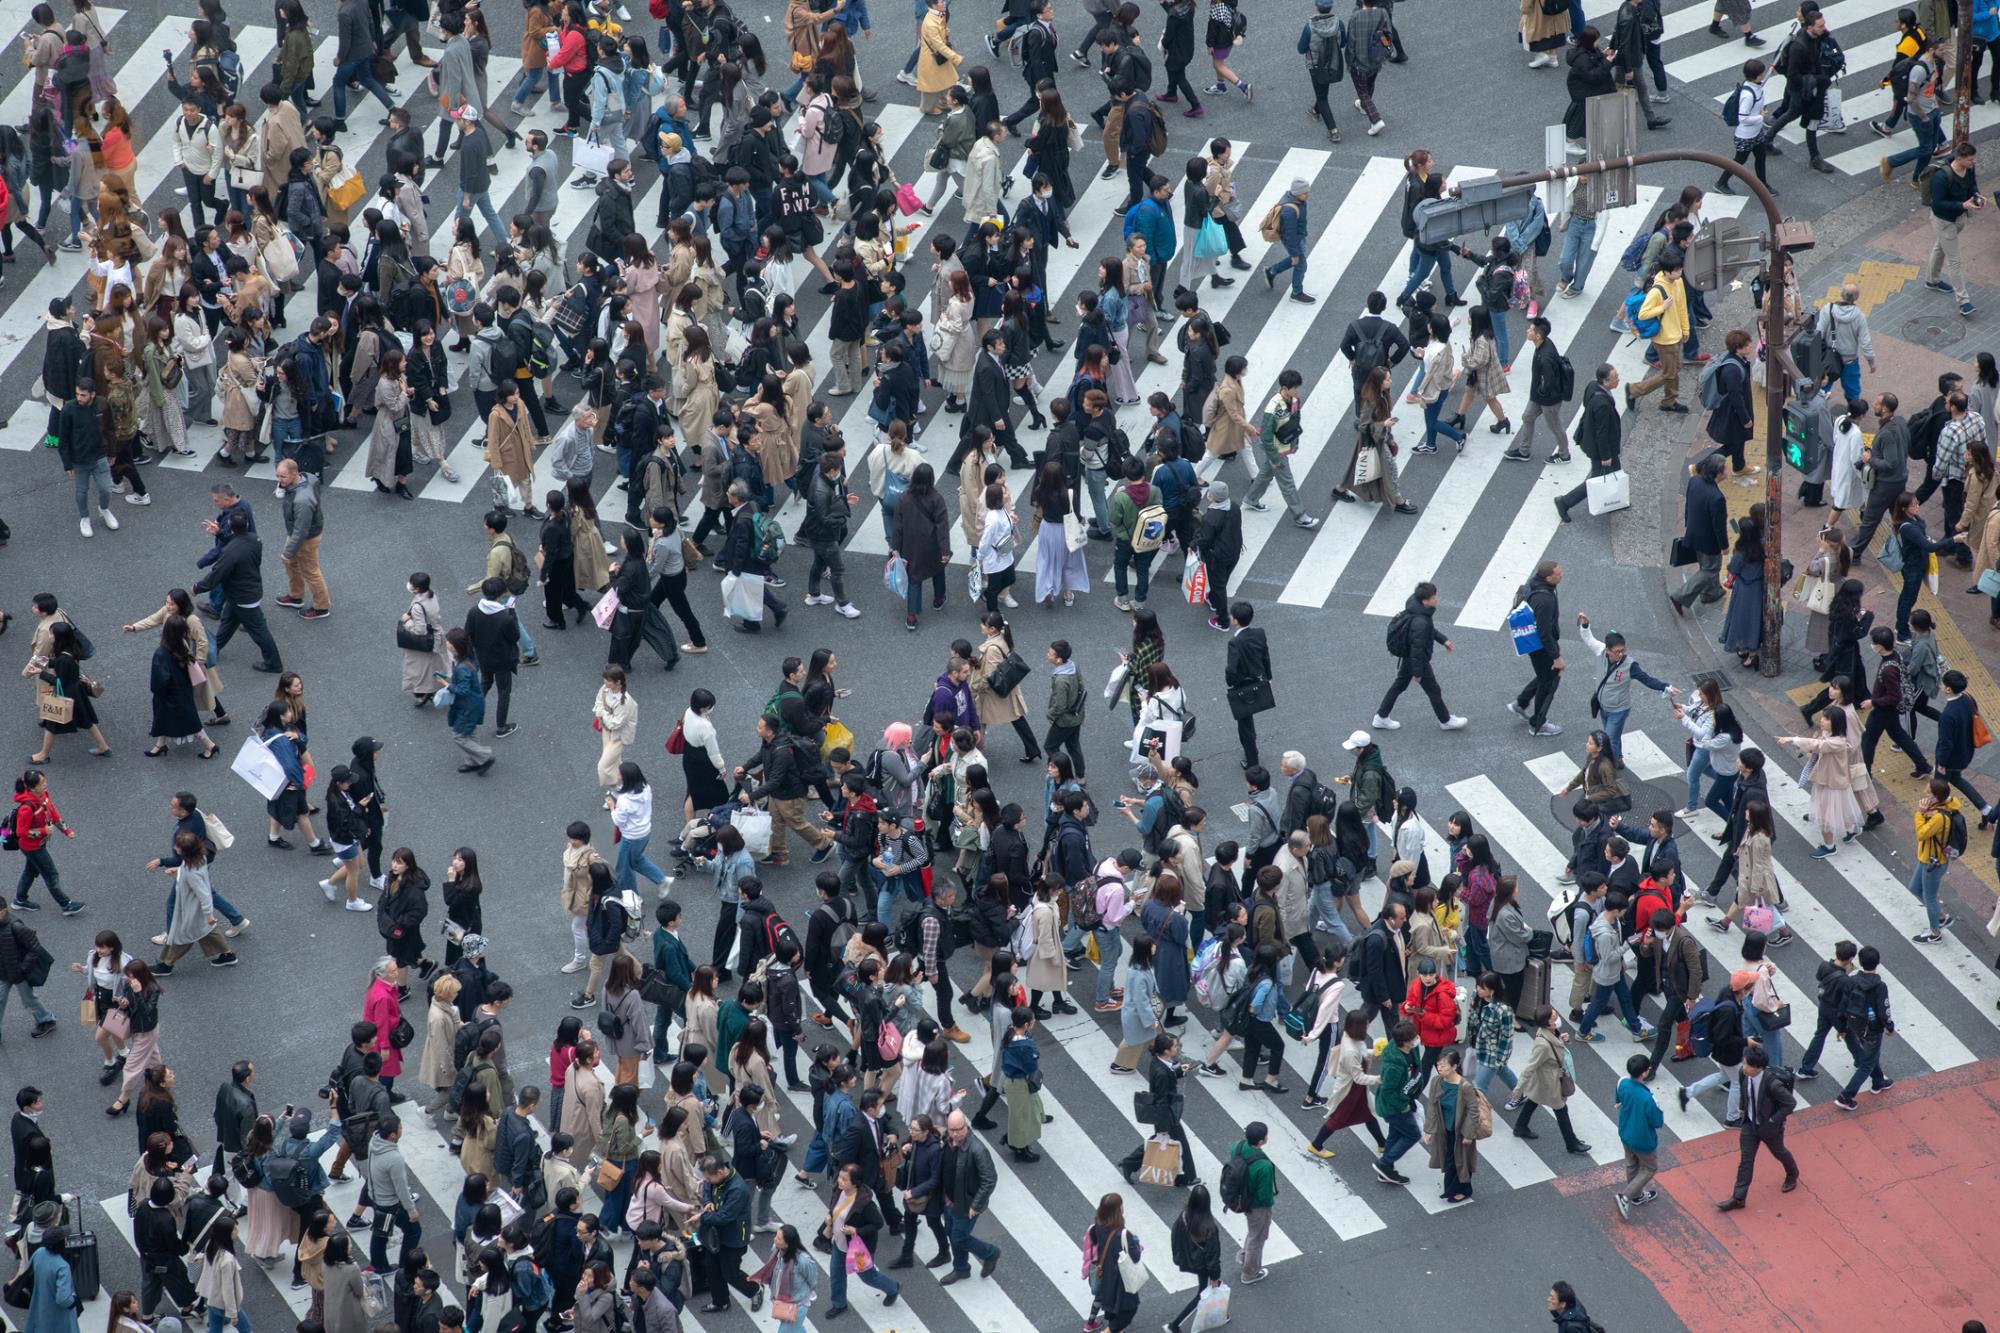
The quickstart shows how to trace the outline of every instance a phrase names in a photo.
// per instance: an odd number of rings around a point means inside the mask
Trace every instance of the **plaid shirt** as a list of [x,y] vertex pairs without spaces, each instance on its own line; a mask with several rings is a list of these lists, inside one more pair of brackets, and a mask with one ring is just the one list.
[[1512,1007],[1497,999],[1490,1002],[1476,1004],[1471,1018],[1471,1037],[1476,1058],[1482,1066],[1498,1069],[1506,1067],[1511,1057],[1511,1046],[1515,1017]]
[[1985,443],[1984,419],[1976,412],[1967,412],[1964,416],[1948,421],[1941,430],[1936,453],[1936,473],[1944,480],[1963,480],[1965,473],[1967,446],[1972,443]]

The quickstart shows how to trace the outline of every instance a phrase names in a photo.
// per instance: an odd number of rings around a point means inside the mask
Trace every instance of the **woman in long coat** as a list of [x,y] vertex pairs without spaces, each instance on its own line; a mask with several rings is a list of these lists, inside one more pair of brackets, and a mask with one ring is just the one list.
[[1579,1155],[1589,1148],[1576,1137],[1566,1108],[1568,1096],[1574,1095],[1576,1087],[1554,1011],[1545,1005],[1537,1008],[1529,1043],[1530,1049],[1514,1093],[1522,1105],[1514,1130],[1517,1136],[1527,1137],[1529,1124],[1537,1108],[1546,1108],[1554,1114],[1568,1150]]
[[1248,420],[1245,408],[1243,377],[1248,367],[1247,359],[1233,354],[1224,364],[1224,373],[1204,405],[1202,424],[1207,430],[1207,453],[1225,458],[1240,454],[1247,439]]
[[373,402],[377,409],[369,437],[366,473],[380,493],[392,493],[407,499],[415,499],[406,479],[414,467],[409,436],[410,409],[408,389],[403,377],[404,356],[393,346],[385,349],[376,372]]
[[[918,464],[912,473],[908,489],[895,509],[890,540],[892,550],[904,557],[911,586],[909,607],[920,606],[917,585],[928,579],[933,583],[933,601],[942,606],[944,593],[943,578],[952,554],[950,517],[946,503],[936,489],[933,470],[928,462]],[[914,630],[918,621],[915,611],[906,611],[906,627]]]
[[[1336,499],[1349,498],[1401,508],[1405,502],[1396,483],[1395,462],[1390,452],[1389,377],[1386,367],[1378,367],[1362,386],[1355,413],[1357,435],[1355,445],[1340,485],[1335,488]],[[1369,450],[1377,452],[1376,475],[1367,482],[1356,482],[1363,453]]]
[[[1479,1093],[1472,1081],[1461,1077],[1459,1052],[1448,1050],[1440,1057],[1434,1078],[1424,1098],[1424,1141],[1429,1149],[1429,1166],[1447,1172],[1446,1193],[1441,1196],[1448,1202],[1460,1202],[1472,1197],[1472,1182],[1478,1160],[1477,1134]],[[1447,1088],[1454,1088],[1454,1113],[1448,1126],[1445,1122],[1442,1103]],[[1459,1187],[1452,1192],[1450,1183]]]
[[1188,956],[1189,928],[1188,918],[1180,909],[1184,900],[1184,891],[1180,877],[1166,871],[1158,877],[1151,897],[1141,912],[1141,929],[1154,944],[1153,972],[1158,997],[1164,1009],[1162,1019],[1172,1019],[1175,1007],[1186,1003],[1191,988]]
[[947,395],[946,409],[962,408],[970,388],[979,347],[978,337],[974,327],[971,283],[962,268],[954,268],[947,280],[948,292],[942,311],[934,323],[941,342],[933,364]]
[[164,755],[169,743],[202,742],[201,758],[213,758],[217,748],[204,729],[192,673],[205,672],[193,650],[188,621],[178,613],[168,616],[162,626],[160,642],[152,654],[149,683],[152,707],[150,733],[154,745],[145,752],[150,758]]
[[792,343],[787,358],[792,365],[781,381],[785,396],[784,413],[788,446],[796,469],[796,461],[802,454],[802,440],[816,380],[816,373],[805,344],[801,341]]
[[441,1094],[447,1091],[455,1079],[456,1071],[453,1062],[455,1041],[462,1022],[455,1004],[462,986],[456,976],[445,974],[434,982],[431,989],[431,1002],[426,1015],[425,1043],[419,1058],[417,1076],[419,1082]]
[[420,571],[411,573],[407,585],[412,600],[401,620],[401,628],[420,638],[429,634],[432,645],[430,650],[401,648],[401,690],[412,694],[417,707],[427,704],[438,689],[436,674],[449,674],[444,652],[444,636],[449,627],[442,614],[428,574]]
[[964,58],[951,47],[945,0],[932,0],[921,22],[918,43],[918,60],[915,74],[916,88],[920,96],[920,108],[926,116],[938,114],[943,92],[958,82],[958,68]]
[[766,485],[773,488],[781,486],[797,472],[799,443],[791,436],[787,423],[787,402],[782,381],[774,374],[766,374],[756,396],[743,408],[756,423],[759,456]]
[[1556,53],[1563,50],[1570,37],[1570,15],[1567,6],[1552,14],[1546,13],[1541,0],[1520,0],[1519,30],[1524,44],[1534,55],[1529,62],[1530,68],[1555,67],[1558,62]]
[[372,1324],[365,1301],[363,1278],[359,1267],[353,1260],[351,1239],[346,1232],[336,1230],[328,1239],[323,1257],[324,1323],[325,1333],[367,1333]]
[[1004,618],[998,611],[984,613],[981,621],[984,637],[975,652],[971,692],[982,728],[989,731],[1003,725],[1012,725],[1024,742],[1024,762],[1032,762],[1041,756],[1032,728],[1026,723],[1028,709],[1019,685],[1004,695],[997,694],[988,683],[989,677],[998,670],[1013,647],[1011,636]]
[[196,613],[191,597],[184,589],[171,589],[163,605],[150,615],[123,628],[128,634],[161,627],[171,615],[179,615],[185,622],[191,643],[192,659],[204,665],[203,678],[194,684],[194,700],[198,708],[211,714],[210,721],[216,724],[227,724],[230,718],[220,702],[222,683],[218,666],[209,663],[209,637],[203,622]]
[[697,445],[707,440],[713,416],[721,400],[716,381],[713,350],[709,334],[704,328],[690,328],[686,333],[683,358],[672,368],[682,397],[676,414],[680,441]]
[[1600,48],[1600,40],[1595,34],[1586,39],[1580,35],[1578,43],[1569,52],[1566,85],[1570,101],[1563,120],[1565,136],[1572,144],[1582,145],[1586,135],[1585,104],[1589,98],[1615,92],[1616,83],[1609,60]]
[[1725,648],[1737,654],[1742,665],[1747,668],[1755,664],[1762,634],[1764,591],[1764,549],[1759,524],[1747,518],[1739,526],[1737,540],[1727,566],[1732,581],[1729,603],[1720,641]]
[[604,541],[586,479],[578,479],[569,485],[566,497],[573,548],[573,561],[576,585],[580,594],[595,595],[610,583],[610,568]]
[[1035,951],[1026,962],[1026,983],[1030,990],[1031,1003],[1039,1005],[1042,993],[1050,994],[1057,1006],[1066,1006],[1067,968],[1061,948],[1061,913],[1053,897],[1054,883],[1053,879],[1044,880],[1030,909]]
[[[519,492],[524,511],[532,515],[536,513],[535,498],[531,493],[536,437],[533,420],[517,395],[497,401],[488,418],[485,454],[493,469],[508,479]],[[500,392],[505,395],[509,386],[503,386]]]

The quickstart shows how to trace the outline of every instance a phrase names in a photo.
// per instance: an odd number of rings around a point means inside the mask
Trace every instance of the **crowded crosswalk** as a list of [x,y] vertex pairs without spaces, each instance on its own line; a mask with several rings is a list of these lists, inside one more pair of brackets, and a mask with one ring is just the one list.
[[[1120,1181],[1117,1160],[1146,1133],[1130,1108],[1138,1080],[1109,1077],[1118,1019],[1081,1010],[1044,1021],[1043,1160],[1025,1165],[997,1153],[989,1238],[1004,1247],[1006,1280],[952,1285],[908,1281],[897,1309],[857,1301],[864,1324],[876,1333],[960,1333],[1043,1326],[1090,1310],[1078,1252],[1083,1223],[1097,1197],[1122,1190],[1128,1223],[1152,1254],[1165,1256],[1180,1193]],[[1812,1022],[1815,968],[1842,938],[1880,946],[1898,1024],[1884,1064],[1892,1079],[1952,1069],[2000,1051],[2000,981],[1954,937],[1928,949],[1908,942],[1922,909],[1902,887],[1901,872],[1864,844],[1850,844],[1824,863],[1809,856],[1814,837],[1798,785],[1774,764],[1767,768],[1780,825],[1777,872],[1794,946],[1775,952],[1781,993],[1797,1015],[1785,1040],[1804,1043]],[[1280,1266],[1458,1207],[1440,1199],[1440,1175],[1417,1154],[1403,1160],[1413,1187],[1387,1190],[1371,1173],[1372,1146],[1360,1126],[1334,1140],[1331,1161],[1306,1150],[1322,1113],[1297,1106],[1315,1064],[1311,1045],[1285,1042],[1282,1098],[1240,1088],[1235,1078],[1191,1079],[1186,1118],[1197,1175],[1213,1182],[1222,1156],[1251,1120],[1267,1122],[1280,1195],[1265,1261]],[[1477,772],[1442,785],[1456,809],[1422,811],[1427,857],[1435,865],[1449,864],[1448,817],[1488,837],[1504,870],[1519,877],[1524,910],[1538,924],[1563,893],[1564,834],[1533,791],[1558,792],[1578,766],[1577,750],[1523,756],[1516,772]],[[1613,1027],[1601,1042],[1575,1042],[1577,1091],[1567,1109],[1592,1163],[1613,1163],[1621,1156],[1613,1094],[1634,1044]],[[451,1216],[465,1176],[437,1124],[407,1107],[402,1151],[426,1198],[426,1245],[454,1301],[463,1300],[462,1278],[445,1262],[450,1240],[430,1233],[430,1216]],[[1503,1124],[1480,1147],[1482,1195],[1540,1188],[1579,1169],[1558,1141],[1517,1139]],[[1634,804],[1627,826],[1674,806],[1684,778],[1669,725],[1628,731],[1623,737]],[[1720,1097],[1681,1102],[1675,1094],[1711,1067],[1698,1058],[1661,1067],[1655,1082],[1669,1140],[1686,1143],[1725,1131]],[[1720,825],[1707,811],[1674,827],[1689,884],[1706,882],[1717,858],[1709,839]],[[824,1212],[816,1197],[787,1179],[775,1194],[775,1216],[809,1234]],[[1739,938],[1703,927],[1701,907],[1690,903],[1687,920],[1718,978],[1731,972]],[[131,1243],[127,1199],[119,1195],[100,1200],[88,1216],[103,1244]],[[992,1057],[984,1023],[954,1051],[954,1081],[967,1088]],[[1823,1100],[1853,1067],[1837,1042],[1820,1060],[1827,1081],[1798,1089],[1801,1106]],[[292,1284],[289,1250],[258,1271],[302,1317],[311,1293]],[[780,1112],[785,1130],[811,1137],[811,1098],[789,1091]],[[1181,1036],[1190,1051],[1207,1048],[1214,1016],[1199,1008]],[[336,1219],[352,1210],[359,1186],[350,1179],[327,1195]],[[693,1315],[687,1328],[745,1327],[743,1314]],[[1189,1275],[1155,1262],[1152,1272],[1170,1293],[1188,1289]],[[1371,878],[1363,887],[1363,907],[1371,916],[1382,908],[1383,884]],[[517,1080],[532,1081],[543,1061],[525,1054],[514,1059]],[[1562,1008],[1569,966],[1556,962],[1554,998]],[[631,1244],[628,1234],[613,1241],[621,1272]],[[1240,1243],[1244,1219],[1229,1214],[1224,1229]],[[1072,991],[1088,998],[1088,967]],[[1517,1065],[1530,1039],[1514,1036]],[[83,1314],[102,1313],[108,1293]]]
[[[1262,403],[1287,366],[1305,375],[1305,432],[1291,466],[1308,504],[1326,520],[1310,537],[1287,526],[1283,509],[1245,513],[1243,573],[1281,586],[1279,601],[1297,606],[1354,605],[1371,616],[1392,616],[1409,585],[1449,569],[1455,586],[1473,589],[1456,612],[1457,624],[1497,629],[1517,589],[1553,539],[1558,521],[1549,500],[1578,483],[1587,465],[1580,458],[1502,468],[1503,442],[1477,428],[1463,453],[1400,458],[1399,485],[1423,511],[1412,519],[1370,504],[1328,505],[1323,497],[1348,460],[1354,387],[1332,348],[1370,290],[1400,291],[1411,251],[1397,231],[1397,208],[1405,174],[1398,158],[1232,143],[1247,218],[1260,218],[1297,178],[1315,188],[1307,282],[1323,301],[1311,307],[1277,301],[1255,281],[1203,293],[1203,309],[1225,325],[1250,362],[1245,401]],[[1580,369],[1607,359],[1629,371],[1644,348],[1610,329],[1604,317],[1632,280],[1616,259],[1662,204],[1660,187],[1648,185],[1635,204],[1604,217],[1579,299],[1550,301],[1554,340]],[[19,402],[39,369],[39,315],[51,297],[77,290],[82,258],[60,253],[54,263],[0,289],[0,379]],[[1096,256],[1117,250],[1123,179],[1093,178],[1080,192],[1069,221],[1079,247],[1056,249],[1047,263],[1052,312],[1066,310],[1065,294],[1088,285]],[[482,450],[484,423],[460,409],[448,428],[446,465],[415,481],[423,501],[484,506],[490,493]],[[186,42],[178,20],[169,19],[131,50],[117,76],[136,122],[174,115],[156,49]],[[871,511],[873,449],[850,449],[850,482],[865,506],[855,514],[847,549],[854,556],[887,556],[883,525]],[[171,135],[143,135],[137,166],[138,189],[156,208],[176,208]],[[885,104],[878,115],[887,148],[915,173],[926,137],[914,107]],[[567,253],[581,249],[596,199],[589,190],[559,189],[550,231]],[[218,464],[219,428],[191,424],[192,455],[167,457],[160,467],[226,481],[233,471]],[[328,466],[328,485],[338,492],[369,492],[364,438],[348,434]],[[506,149],[496,157],[492,195],[504,215],[525,191],[526,152]],[[830,310],[817,294],[801,293],[802,329],[816,368],[828,365]],[[369,180],[379,171],[383,127],[361,115],[342,145]],[[0,448],[27,451],[42,444],[41,411],[26,402],[0,432]],[[431,192],[432,250],[441,261],[449,248],[456,193],[442,178]],[[865,394],[835,402],[837,419],[851,442],[875,436]],[[948,201],[933,215],[914,216],[904,252],[915,257],[934,228],[956,231],[955,209]],[[272,30],[250,25],[236,39],[250,68],[267,59],[273,45]],[[1137,377],[1139,396],[1175,389],[1175,366],[1148,365]],[[635,192],[635,215],[652,216],[664,179],[648,166]],[[921,308],[933,283],[928,263],[913,258],[906,269],[911,306]],[[1522,369],[1501,401],[1511,420],[1525,407],[1530,378]],[[1350,569],[1357,552],[1394,548],[1386,578],[1372,562]],[[519,62],[495,56],[489,73],[497,88],[513,77]],[[530,494],[548,489],[552,455],[542,454]],[[318,70],[329,79],[334,46],[327,38],[317,44]],[[1453,180],[1487,173],[1505,164],[1453,165]],[[1144,407],[1127,407],[1125,429],[1142,433]],[[1059,385],[1069,375],[1060,355],[1042,377]],[[1709,215],[1732,215],[1742,201],[1717,197]],[[1008,477],[1014,493],[1024,495],[1033,477],[1025,469]],[[1395,372],[1399,392],[1415,374],[1407,362]],[[1025,152],[1011,161],[1016,184],[1024,183]],[[248,469],[251,480],[270,480],[271,463]],[[925,422],[955,425],[932,403]],[[1509,514],[1508,524],[1479,521],[1485,513]],[[454,380],[465,370],[463,356],[450,356]],[[1562,198],[1551,194],[1551,213],[1560,222]],[[1032,547],[1022,551],[1021,568],[1033,569]],[[18,115],[19,88],[3,110]],[[416,90],[404,102],[414,107],[428,96]],[[796,499],[780,517],[797,521]],[[1207,147],[1190,137],[1187,152]]]

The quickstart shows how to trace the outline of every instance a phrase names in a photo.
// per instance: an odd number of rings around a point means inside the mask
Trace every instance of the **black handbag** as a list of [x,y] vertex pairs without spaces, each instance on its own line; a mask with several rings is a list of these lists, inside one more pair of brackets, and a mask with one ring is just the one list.
[[1755,1010],[1759,1026],[1766,1031],[1774,1031],[1788,1028],[1792,1021],[1791,1005],[1787,1002],[1782,1002],[1775,1011]]
[[1274,709],[1275,699],[1270,683],[1262,679],[1248,683],[1228,687],[1227,697],[1231,715],[1239,720]]
[[1158,1123],[1158,1112],[1156,1100],[1151,1092],[1143,1090],[1133,1093],[1133,1118],[1141,1124],[1154,1125]]
[[1011,694],[1031,673],[1031,669],[1018,652],[1010,650],[987,676],[988,687],[997,696],[1004,698]]
[[1676,537],[1671,541],[1668,562],[1670,567],[1681,568],[1698,562],[1698,554],[1690,548],[1682,538]]
[[429,653],[435,651],[436,632],[433,628],[420,635],[411,630],[406,623],[398,620],[395,633],[395,644],[400,649]]

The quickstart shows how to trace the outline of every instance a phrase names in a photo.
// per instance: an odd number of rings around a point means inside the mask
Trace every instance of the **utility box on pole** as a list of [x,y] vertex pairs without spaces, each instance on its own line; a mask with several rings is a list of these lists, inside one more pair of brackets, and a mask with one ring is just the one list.
[[1766,261],[1765,237],[1745,234],[1739,221],[1733,218],[1715,218],[1691,240],[1685,254],[1684,277],[1688,286],[1705,293],[1719,290],[1741,275],[1763,268]]
[[[1606,161],[1629,158],[1638,152],[1638,126],[1640,118],[1635,94],[1630,88],[1586,99],[1586,152],[1588,161]],[[1587,187],[1590,206],[1598,213],[1629,204],[1635,200],[1637,188],[1636,168],[1626,166],[1583,177]]]
[[1414,210],[1418,244],[1434,246],[1463,234],[1494,230],[1528,215],[1535,192],[1534,185],[1505,189],[1498,174],[1467,179],[1440,198],[1418,203]]

